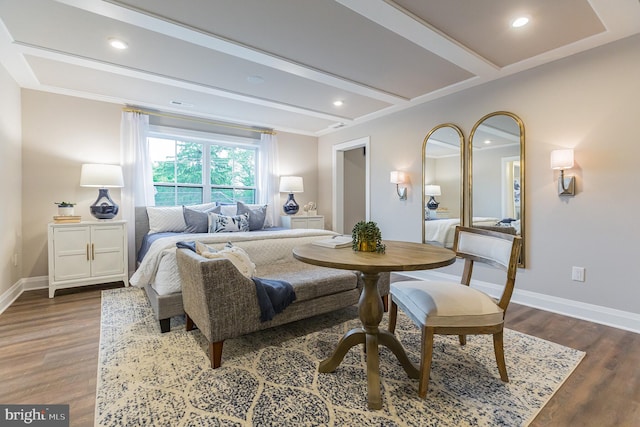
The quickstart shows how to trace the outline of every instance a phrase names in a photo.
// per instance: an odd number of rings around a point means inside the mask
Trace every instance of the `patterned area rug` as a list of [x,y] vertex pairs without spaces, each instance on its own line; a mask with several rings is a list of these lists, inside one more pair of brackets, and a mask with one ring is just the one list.
[[[225,341],[221,368],[214,370],[210,369],[205,340],[198,331],[185,332],[182,324],[174,322],[170,332],[161,334],[143,290],[132,287],[103,291],[101,333],[96,404],[96,426],[279,426],[283,425],[352,426],[376,425],[385,426],[526,426],[577,366],[585,353],[510,330],[505,330],[505,350],[510,383],[503,383],[499,377],[490,336],[470,336],[465,347],[459,345],[456,337],[436,337],[429,393],[424,401],[417,398],[417,380],[409,379],[391,352],[382,346],[380,352],[380,369],[383,410],[367,410],[366,391],[366,364],[361,345],[352,348],[334,374],[320,374],[317,370],[319,361],[329,356],[344,333],[360,324],[354,307]],[[419,363],[420,332],[407,317],[400,313],[396,333],[415,365]],[[386,313],[381,326],[386,326]]]

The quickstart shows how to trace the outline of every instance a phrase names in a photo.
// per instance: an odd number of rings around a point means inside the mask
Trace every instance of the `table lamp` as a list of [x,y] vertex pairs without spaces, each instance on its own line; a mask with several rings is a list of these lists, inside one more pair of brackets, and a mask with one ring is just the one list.
[[439,185],[425,185],[425,195],[431,196],[428,202],[427,203],[427,208],[430,210],[436,210],[440,204],[435,200],[434,196],[440,196],[441,194],[441,189]]
[[284,193],[288,193],[288,198],[283,207],[285,214],[290,215],[296,214],[299,209],[299,204],[295,201],[293,193],[299,193],[303,192],[303,178],[298,176],[280,176],[280,182],[279,191]]
[[99,187],[99,192],[98,197],[94,203],[90,207],[91,214],[98,219],[112,219],[117,215],[119,208],[117,204],[110,198],[108,187],[120,188],[124,186],[122,170],[121,166],[117,165],[97,164],[82,164],[80,186],[85,187]]

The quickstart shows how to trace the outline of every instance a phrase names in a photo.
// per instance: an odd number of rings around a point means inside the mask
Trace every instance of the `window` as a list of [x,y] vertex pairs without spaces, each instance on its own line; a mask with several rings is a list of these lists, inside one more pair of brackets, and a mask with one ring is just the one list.
[[156,206],[168,206],[196,204],[211,202],[227,203],[231,204],[240,201],[251,204],[256,202],[257,165],[258,147],[256,140],[168,128],[153,127],[147,139],[152,166],[154,186],[156,190],[155,201]]

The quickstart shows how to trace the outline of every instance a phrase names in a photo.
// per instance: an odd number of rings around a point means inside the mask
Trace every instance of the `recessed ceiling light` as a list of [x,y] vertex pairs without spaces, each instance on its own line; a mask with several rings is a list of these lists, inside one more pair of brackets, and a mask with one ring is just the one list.
[[258,75],[252,75],[247,77],[247,81],[250,83],[255,84],[260,84],[265,82],[264,78]]
[[119,39],[115,38],[109,38],[108,41],[111,47],[115,48],[116,49],[123,50],[128,48],[128,44],[125,42]]
[[490,140],[486,140],[485,139],[484,144],[488,144],[487,145],[492,143],[492,141]]
[[345,103],[341,100],[337,100],[333,102],[333,105],[337,107],[339,107],[343,105]]
[[524,26],[528,24],[530,19],[529,18],[525,16],[521,16],[521,17],[516,18],[511,24],[513,28],[519,28]]

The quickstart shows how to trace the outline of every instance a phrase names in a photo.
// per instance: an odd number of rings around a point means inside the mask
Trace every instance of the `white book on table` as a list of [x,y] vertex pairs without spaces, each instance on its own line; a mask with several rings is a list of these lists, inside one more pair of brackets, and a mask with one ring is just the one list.
[[312,242],[312,244],[319,246],[333,248],[340,248],[351,247],[352,243],[352,237],[347,235],[336,235],[331,238],[327,238],[318,240]]

